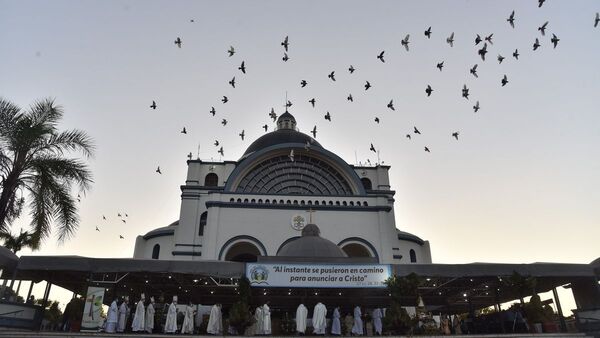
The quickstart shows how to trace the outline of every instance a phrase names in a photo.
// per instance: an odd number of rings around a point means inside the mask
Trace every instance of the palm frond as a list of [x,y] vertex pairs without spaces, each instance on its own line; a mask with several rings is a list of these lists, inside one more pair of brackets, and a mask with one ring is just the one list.
[[77,229],[79,224],[79,218],[77,212],[77,208],[75,200],[70,196],[70,188],[68,184],[60,184],[52,187],[52,198],[54,210],[54,219],[57,223],[56,226],[58,235],[57,237],[60,244],[72,237],[74,233]]
[[50,98],[45,98],[47,99],[38,100],[33,103],[29,108],[28,115],[31,119],[32,125],[42,125],[52,130],[55,130],[57,124],[63,116],[63,108],[59,105],[55,105],[54,99]]
[[49,151],[61,155],[66,151],[81,151],[85,157],[93,157],[95,147],[92,140],[85,132],[78,130],[69,130],[53,134],[39,146],[38,151]]
[[79,160],[63,158],[57,156],[43,155],[36,158],[30,161],[30,165],[34,172],[38,172],[46,171],[56,180],[61,183],[70,182],[76,183],[82,191],[87,191],[90,187],[91,183],[93,183],[91,171],[90,171],[85,163]]

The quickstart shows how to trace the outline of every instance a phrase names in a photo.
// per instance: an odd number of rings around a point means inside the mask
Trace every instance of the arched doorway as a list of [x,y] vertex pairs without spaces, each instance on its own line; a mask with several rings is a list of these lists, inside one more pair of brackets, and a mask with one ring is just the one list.
[[342,249],[348,256],[349,257],[372,257],[372,256],[369,250],[364,245],[357,243],[350,243],[343,246]]
[[237,242],[229,247],[226,253],[224,258],[226,261],[247,262],[257,262],[257,256],[260,256],[261,254],[260,250],[252,243],[248,242]]

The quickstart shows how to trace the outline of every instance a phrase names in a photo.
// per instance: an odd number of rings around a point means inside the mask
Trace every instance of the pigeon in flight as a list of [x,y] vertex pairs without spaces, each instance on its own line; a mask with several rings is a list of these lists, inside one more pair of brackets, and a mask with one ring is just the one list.
[[431,30],[431,25],[424,33],[425,36],[429,39],[430,39],[432,31]]
[[447,43],[452,47],[453,47],[454,39],[454,32],[452,32],[452,33],[446,40]]
[[412,127],[414,128],[413,132],[416,134],[421,134],[421,133],[416,127]]
[[375,152],[376,154],[376,150],[373,144],[371,142],[370,147],[370,149],[368,150]]
[[288,156],[291,162],[294,162],[294,151],[295,150],[291,149],[290,154]]
[[506,22],[507,20],[513,29],[515,27],[514,23],[515,19],[515,11],[513,10],[510,15],[508,19],[507,18]]
[[402,40],[401,41],[401,45],[403,45],[405,47],[406,51],[409,51],[409,36],[411,35],[407,34],[405,38]]
[[469,95],[469,90],[466,85],[465,83],[462,90],[462,97],[466,98],[467,100]]
[[335,71],[333,71],[328,75],[328,79],[329,77],[332,81],[336,81],[335,78]]
[[355,71],[355,67],[354,69],[353,65],[349,65],[351,66],[348,68],[348,70],[350,73],[351,74]]
[[226,119],[222,119],[222,122],[221,122],[223,126],[227,126],[226,125],[228,121]]
[[106,217],[104,215],[102,216],[103,220],[106,220]]
[[329,112],[327,111],[326,115],[324,116],[325,120],[327,120],[331,122],[331,117]]
[[444,65],[444,61],[443,61],[439,63],[438,62],[436,66],[441,72],[442,70]]
[[453,137],[457,140],[458,140],[459,132],[457,131],[458,132],[453,132],[452,134],[452,138]]
[[553,45],[555,49],[557,45],[560,40],[554,33],[553,36],[551,39],[551,42]]
[[536,38],[534,43],[533,46],[533,51],[537,50],[541,45],[539,42],[538,38]]
[[482,40],[481,36],[478,34],[477,33],[475,40],[475,45],[478,45]]
[[544,35],[545,37],[545,31],[547,26],[549,22],[550,21],[546,21],[542,26],[538,27],[538,31],[540,31],[543,37]]
[[474,112],[477,113],[480,108],[480,106],[479,101],[476,101],[476,103],[473,107]]
[[287,53],[284,53],[284,55],[282,59],[285,63],[286,62],[289,60],[289,57]]
[[223,104],[227,103],[228,101],[228,100],[227,96],[223,96],[223,98],[221,100]]
[[478,53],[481,57],[484,62],[485,60],[485,55],[487,52],[487,43],[484,43],[483,47],[478,51]]
[[118,213],[118,217],[122,217],[121,213]]
[[161,166],[158,166],[155,172],[159,174],[162,174],[160,167]]
[[216,112],[215,108],[213,107],[210,108],[212,109],[208,112],[212,114],[212,116],[215,116]]
[[233,56],[235,54],[235,50],[233,46],[229,46],[231,47],[227,50],[227,52],[229,55],[229,57]]
[[271,113],[270,111],[269,115],[273,120],[273,122],[275,122],[277,118],[277,114],[275,113],[274,108],[271,108]]
[[311,103],[311,104],[314,109],[316,101],[315,98],[313,98],[307,102]]
[[185,134],[187,134],[187,131],[185,127],[184,126],[180,133]]
[[120,240],[121,239],[123,239],[125,238],[121,235],[119,235]]
[[387,104],[387,108],[391,109],[391,110],[395,111],[395,109],[393,103],[393,99]]
[[499,54],[497,58],[497,59],[500,65],[502,63],[505,58],[504,56],[503,58],[503,56]]
[[594,27],[597,27],[600,22],[600,13],[598,12],[597,11],[594,21]]
[[289,40],[287,35],[282,43],[281,41],[281,44],[284,48],[287,53],[289,45]]
[[99,228],[97,226],[95,227],[96,231],[100,232]]
[[124,223],[126,223],[126,220],[124,219],[120,220]]
[[287,108],[292,106],[292,102],[289,100],[288,99],[285,106],[286,108],[287,110]]
[[312,130],[311,133],[313,134],[313,138],[316,138],[317,130],[317,129],[316,125],[315,125]]
[[179,37],[178,36],[174,42],[174,44],[175,44],[179,47],[177,48],[181,48],[182,42],[181,38]]
[[219,146],[219,144],[220,144],[218,140],[215,140],[214,145],[215,146]]
[[410,140],[411,140],[411,135],[410,134],[406,134],[406,138]]
[[242,71],[242,73],[246,74],[244,73],[246,73],[245,62],[246,61],[242,61],[242,62],[239,68],[238,66],[238,69]]
[[380,123],[380,119],[377,117],[375,117],[374,120],[378,125]]
[[364,86],[366,91],[367,90],[372,87],[371,86],[371,85],[369,81],[366,81],[366,83]]
[[220,155],[223,156],[224,156],[224,151],[222,145],[218,151],[218,153],[222,154]]
[[301,87],[303,88],[307,85],[307,81],[305,80],[301,80]]
[[541,8],[542,6],[545,1],[546,0],[538,0],[538,8]]
[[428,97],[432,94],[433,90],[431,86],[429,85],[427,85],[427,89],[426,87],[425,91]]
[[508,82],[507,76],[505,75],[504,75],[501,81],[502,86],[505,86]]
[[378,54],[377,59],[380,59],[381,61],[381,62],[385,63],[384,56],[385,51],[381,51],[379,55]]
[[493,33],[485,37],[485,41],[486,41],[493,45],[492,39],[493,35]]
[[348,101],[353,102],[353,99],[352,94],[349,94],[347,98]]
[[235,77],[234,77],[228,82],[234,89],[235,87]]
[[478,78],[477,69],[478,65],[476,64],[470,69],[470,73],[475,77]]
[[154,109],[154,111],[157,107],[156,103],[153,99],[152,104],[151,106],[150,104],[150,108]]
[[238,135],[240,136],[242,140],[244,140],[245,134],[245,130],[242,130],[240,134]]
[[426,146],[424,148],[425,153],[426,152],[430,152],[429,148]]
[[266,124],[261,127],[263,128],[266,133],[268,129],[268,125]]
[[515,49],[515,50],[512,55],[514,58],[518,60],[519,55],[518,50],[519,49]]

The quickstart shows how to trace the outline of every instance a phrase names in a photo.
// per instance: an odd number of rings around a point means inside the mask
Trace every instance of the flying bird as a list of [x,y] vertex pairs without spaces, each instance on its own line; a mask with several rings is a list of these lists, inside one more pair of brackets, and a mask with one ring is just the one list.
[[229,55],[229,57],[233,56],[235,54],[235,50],[233,46],[229,46],[231,47],[227,50],[227,52]]
[[508,82],[507,76],[505,75],[504,75],[501,81],[502,86],[505,86]]
[[536,38],[534,43],[533,46],[533,51],[537,50],[541,45],[539,42],[538,38]]
[[477,33],[475,40],[475,45],[478,45],[482,40],[481,36],[478,34]]
[[289,59],[289,57],[287,53],[285,51],[283,58],[281,59],[285,62],[287,62]]
[[234,77],[228,82],[234,89],[235,87],[235,77]]
[[213,107],[210,108],[212,109],[208,112],[212,114],[212,116],[215,116],[216,112],[215,108]]
[[119,235],[120,240],[121,239],[123,239],[125,238],[121,235]]
[[406,51],[409,51],[409,36],[411,35],[407,34],[403,40],[401,40],[401,45],[403,45],[405,47]]
[[453,47],[454,39],[454,32],[452,32],[452,33],[446,40],[447,43],[452,47]]
[[504,56],[503,58],[503,56],[499,54],[497,58],[497,59],[500,65],[502,62],[505,58]]
[[316,138],[317,130],[317,129],[316,125],[315,125],[312,130],[311,133],[313,134],[313,138]]
[[354,69],[353,65],[349,65],[351,66],[348,68],[348,70],[350,73],[351,74],[355,71],[355,67]]
[[220,144],[218,140],[215,140],[214,145],[215,146],[219,146],[219,144]]
[[427,89],[426,87],[425,91],[428,97],[432,94],[433,90],[430,85],[427,85]]
[[288,156],[290,160],[290,161],[294,162],[294,151],[292,148]]
[[286,109],[292,106],[292,102],[289,100],[287,100],[286,105],[285,104]]
[[273,120],[273,122],[275,122],[277,118],[277,114],[275,113],[274,108],[271,108],[271,113],[270,111],[269,115]]
[[470,73],[475,77],[478,78],[477,69],[478,65],[476,64],[470,69]]
[[99,228],[97,226],[95,227],[96,231],[100,232]]
[[181,38],[179,37],[178,36],[174,42],[174,44],[175,44],[179,47],[177,48],[181,48],[182,42]]
[[106,220],[106,217],[104,215],[102,216],[103,220]]
[[519,49],[515,49],[515,50],[512,55],[514,58],[518,60],[519,55],[518,50]]
[[245,130],[242,130],[240,134],[238,135],[240,136],[242,140],[244,140],[245,134]]
[[326,121],[327,120],[331,122],[331,117],[329,112],[327,110],[327,112],[324,117]]
[[432,31],[431,30],[431,25],[424,33],[425,36],[429,39],[431,36]]
[[218,153],[222,154],[220,155],[223,156],[224,156],[224,151],[222,145],[218,151]]
[[380,59],[381,61],[381,62],[385,63],[384,56],[385,51],[381,51],[377,57],[377,59]]
[[543,37],[544,35],[545,37],[545,31],[547,26],[549,22],[550,21],[546,21],[542,26],[538,27],[538,31],[540,31]]
[[222,123],[223,126],[227,126],[226,125],[228,121],[226,119],[222,119],[221,123]]
[[266,124],[261,127],[263,128],[266,133],[268,129],[268,125]]
[[600,13],[598,12],[597,11],[594,22],[594,27],[597,27],[600,22]]
[[117,213],[119,214],[116,216],[121,217],[122,217],[121,213]]
[[412,127],[414,128],[413,132],[416,134],[421,134],[421,133],[416,127]]
[[347,98],[348,101],[353,102],[353,99],[352,94],[349,94]]
[[436,66],[441,72],[442,70],[444,65],[444,61],[443,61],[439,63],[438,62]]
[[380,122],[380,120],[377,116],[376,118],[375,116],[374,121],[379,124]]
[[289,45],[289,40],[287,35],[282,43],[281,41],[281,44],[284,48],[287,53]]
[[469,90],[466,85],[465,83],[462,90],[462,97],[466,98],[467,100],[469,95]]
[[492,40],[493,34],[493,33],[485,37],[485,41],[490,42],[488,43],[493,44]]
[[328,75],[328,79],[329,77],[332,81],[336,81],[335,78],[335,71],[333,71]]
[[551,42],[553,45],[555,49],[557,45],[560,40],[554,33],[553,36],[551,39]]
[[459,132],[457,131],[452,133],[452,137],[453,137],[457,140],[458,140]]
[[303,88],[307,85],[307,81],[305,80],[301,80],[301,87]]
[[160,169],[160,166],[158,166],[155,172],[159,174],[163,174],[162,173]]
[[185,134],[187,134],[187,131],[185,127],[184,126],[180,133]]
[[513,29],[515,25],[514,26],[515,16],[515,11],[513,10],[510,15],[508,19],[507,18],[506,22],[507,20]]
[[126,220],[124,219],[120,220],[124,223],[126,223]]
[[242,61],[242,62],[239,68],[238,66],[238,69],[242,71],[242,73],[246,74],[244,73],[246,73],[245,62],[246,61]]
[[372,87],[371,86],[371,85],[369,81],[366,81],[366,83],[364,86],[366,91],[367,90]]
[[376,150],[373,144],[371,142],[370,147],[370,149],[368,150],[375,152],[376,154]]
[[429,148],[426,146],[424,148],[425,153],[426,152],[430,152]]
[[387,108],[391,109],[391,110],[395,111],[395,109],[393,103],[393,99],[387,104]]
[[410,134],[406,134],[406,138],[410,140],[411,140],[411,135]]
[[228,101],[228,100],[227,96],[223,96],[223,98],[221,100],[223,104],[227,103]]
[[154,111],[157,107],[156,103],[153,99],[152,104],[151,106],[150,104],[150,108],[154,109]]
[[538,8],[541,8],[542,6],[545,1],[546,0],[538,0]]
[[477,113],[480,108],[480,106],[479,101],[476,101],[476,103],[473,107],[474,112]]
[[316,101],[315,98],[313,98],[307,102],[311,103],[311,104],[314,109]]
[[478,53],[481,57],[484,62],[485,60],[485,55],[487,52],[487,43],[484,43],[483,47],[478,51]]

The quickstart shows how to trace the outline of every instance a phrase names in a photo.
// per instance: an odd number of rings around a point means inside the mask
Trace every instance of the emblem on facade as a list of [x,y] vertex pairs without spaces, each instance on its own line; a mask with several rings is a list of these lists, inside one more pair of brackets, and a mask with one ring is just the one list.
[[292,216],[291,223],[291,227],[295,230],[300,231],[305,227],[306,223],[306,221],[304,217],[300,215],[296,214],[297,215]]
[[260,265],[252,268],[250,272],[250,281],[251,283],[260,284],[268,284],[267,279],[268,281],[268,276],[269,272],[268,271],[264,266]]

